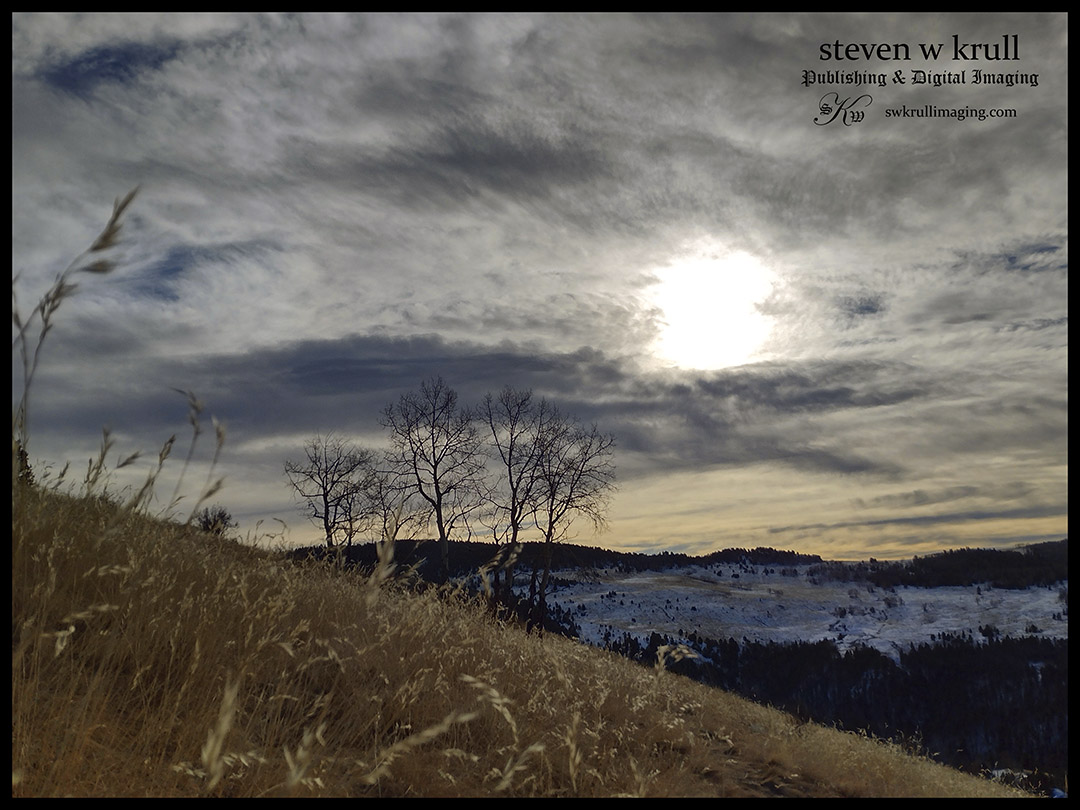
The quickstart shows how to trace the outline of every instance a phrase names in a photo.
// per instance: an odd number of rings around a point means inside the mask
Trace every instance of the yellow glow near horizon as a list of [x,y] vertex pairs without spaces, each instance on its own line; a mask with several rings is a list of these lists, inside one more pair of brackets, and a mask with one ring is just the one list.
[[772,319],[759,311],[755,305],[767,298],[777,280],[776,275],[757,258],[743,251],[727,252],[706,247],[657,270],[658,283],[651,294],[651,301],[662,310],[664,326],[652,349],[662,362],[679,367],[705,370],[744,365],[757,355],[772,330]]

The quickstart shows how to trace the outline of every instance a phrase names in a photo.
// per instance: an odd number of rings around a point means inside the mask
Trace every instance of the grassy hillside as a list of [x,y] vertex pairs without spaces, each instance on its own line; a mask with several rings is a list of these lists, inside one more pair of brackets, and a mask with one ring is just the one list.
[[304,564],[120,508],[103,498],[75,498],[15,484],[12,494],[12,796],[1002,796],[1022,794],[906,754],[894,745],[823,728],[662,671],[553,636],[540,640],[492,619],[482,606],[448,590],[416,592],[385,567],[368,576],[318,563]]

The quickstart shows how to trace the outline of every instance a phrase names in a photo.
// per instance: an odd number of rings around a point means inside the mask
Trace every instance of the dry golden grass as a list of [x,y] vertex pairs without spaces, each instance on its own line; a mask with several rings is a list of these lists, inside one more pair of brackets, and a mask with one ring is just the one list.
[[99,498],[77,498],[24,487],[13,487],[12,656],[13,796],[621,796],[1017,796],[1003,787],[907,755],[894,746],[810,724],[657,669],[555,637],[539,639],[493,620],[481,604],[445,590],[416,592],[382,572],[370,577],[320,564],[292,565],[271,553],[143,516]]

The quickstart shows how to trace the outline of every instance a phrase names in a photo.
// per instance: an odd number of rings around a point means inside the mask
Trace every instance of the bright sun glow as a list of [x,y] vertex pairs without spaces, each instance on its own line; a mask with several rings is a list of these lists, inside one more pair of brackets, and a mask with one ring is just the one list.
[[742,365],[754,359],[772,330],[772,319],[759,311],[755,305],[767,298],[777,280],[775,274],[755,257],[745,252],[730,252],[704,248],[655,271],[659,281],[652,293],[652,302],[662,310],[663,329],[652,350],[661,361],[681,368],[716,369]]

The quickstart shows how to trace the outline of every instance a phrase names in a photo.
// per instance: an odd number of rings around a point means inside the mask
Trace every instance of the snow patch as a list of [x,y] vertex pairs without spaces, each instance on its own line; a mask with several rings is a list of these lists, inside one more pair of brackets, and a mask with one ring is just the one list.
[[606,632],[616,639],[627,633],[645,643],[653,632],[684,640],[691,633],[719,640],[789,643],[832,639],[842,651],[858,646],[872,647],[898,662],[900,651],[921,643],[932,643],[943,634],[968,636],[977,641],[987,636],[981,629],[996,629],[998,636],[1068,638],[1067,610],[1058,597],[1060,585],[1010,590],[979,586],[908,587],[884,588],[864,582],[831,582],[815,584],[808,580],[808,565],[784,567],[789,576],[770,568],[723,564],[714,566],[693,565],[658,571],[624,573],[611,569],[585,572],[570,570],[553,572],[560,581],[549,593],[548,603],[572,612],[584,642],[603,647]]

